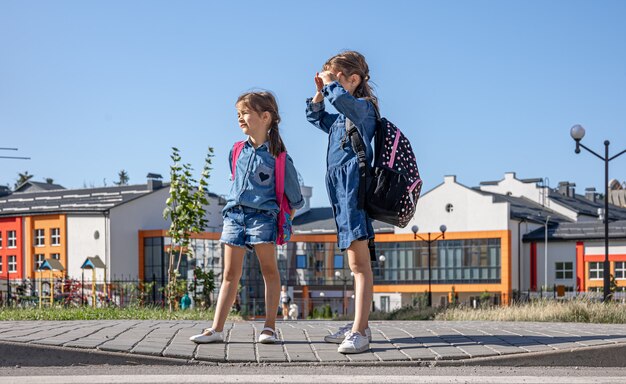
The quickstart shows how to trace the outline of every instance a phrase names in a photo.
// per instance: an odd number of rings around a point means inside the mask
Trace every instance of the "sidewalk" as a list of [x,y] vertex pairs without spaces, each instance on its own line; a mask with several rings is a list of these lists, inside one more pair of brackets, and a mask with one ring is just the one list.
[[[210,324],[193,321],[108,321],[12,321],[0,322],[0,342],[18,343],[34,347],[61,347],[75,352],[77,348],[84,350],[129,353],[136,356],[154,356],[178,359],[182,362],[201,361],[220,363],[311,363],[350,364],[393,363],[422,364],[445,361],[471,361],[484,358],[514,356],[540,356],[547,352],[569,354],[576,351],[591,351],[596,354],[614,354],[615,348],[626,351],[626,325],[566,323],[488,322],[400,321],[370,321],[373,337],[370,352],[354,355],[344,355],[337,352],[337,345],[325,343],[322,338],[344,323],[325,321],[298,321],[278,322],[276,327],[282,342],[271,346],[254,342],[263,327],[263,322],[239,322],[226,324],[226,343],[196,345],[187,339]],[[583,365],[572,360],[572,365]]]

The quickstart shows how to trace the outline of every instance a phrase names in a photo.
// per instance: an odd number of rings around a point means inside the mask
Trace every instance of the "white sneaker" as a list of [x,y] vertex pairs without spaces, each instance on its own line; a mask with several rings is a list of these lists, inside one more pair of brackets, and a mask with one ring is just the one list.
[[[276,336],[276,331],[273,329],[268,327],[264,327],[266,328],[263,328],[258,338],[258,342],[264,344],[273,344],[277,342],[278,342],[278,338]],[[261,333],[265,331],[269,331],[273,334],[270,335]]]
[[[223,342],[224,337],[222,332],[218,332],[211,328],[206,329],[200,334],[192,336],[188,339],[195,343],[200,344],[216,342]],[[206,334],[207,332],[211,332],[207,335]]]
[[[332,334],[324,336],[324,341],[330,343],[341,344],[351,331],[352,327],[353,327],[353,323],[349,323],[344,326],[339,328],[339,330]],[[369,327],[365,329],[365,334],[371,343],[372,337],[371,330]]]
[[368,337],[362,335],[358,332],[350,332],[346,337],[338,348],[338,352],[346,354],[354,354],[363,352],[369,350],[369,342]]

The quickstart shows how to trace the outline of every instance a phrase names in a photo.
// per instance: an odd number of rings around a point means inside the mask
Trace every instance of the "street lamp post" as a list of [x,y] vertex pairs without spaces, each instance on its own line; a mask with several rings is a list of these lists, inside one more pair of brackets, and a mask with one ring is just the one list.
[[547,292],[548,268],[548,223],[551,216],[549,215],[548,215],[545,222],[545,228],[544,249],[544,290],[546,290]]
[[431,244],[435,242],[440,239],[445,239],[445,233],[448,228],[444,225],[440,225],[440,230],[441,234],[436,237],[431,239],[431,232],[428,232],[428,238],[426,239],[418,235],[417,234],[419,229],[417,225],[413,225],[411,229],[414,234],[414,240],[420,239],[428,244],[428,306],[432,308],[432,290],[431,285],[432,281],[431,274]]
[[[350,279],[341,273],[342,272],[338,270],[336,271],[335,272],[335,276],[343,282],[342,307],[342,313],[344,316],[347,314],[347,310],[346,301],[347,300],[346,295],[347,281]],[[354,275],[352,271],[351,276],[350,280]]]
[[581,147],[600,159],[604,161],[605,167],[605,180],[604,185],[605,189],[604,204],[604,216],[603,220],[605,228],[604,238],[605,242],[605,252],[603,284],[603,301],[608,302],[610,295],[610,274],[609,251],[609,189],[608,185],[609,181],[609,162],[623,154],[626,153],[626,149],[615,155],[609,158],[609,147],[610,143],[608,140],[604,140],[605,152],[604,158],[592,150],[585,146],[580,142],[585,134],[585,130],[581,125],[575,124],[570,130],[570,134],[576,143],[575,153],[580,153],[580,147]]

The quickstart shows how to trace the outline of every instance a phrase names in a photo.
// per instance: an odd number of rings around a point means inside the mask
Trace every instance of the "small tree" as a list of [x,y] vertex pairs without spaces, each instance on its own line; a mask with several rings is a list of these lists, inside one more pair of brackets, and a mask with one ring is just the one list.
[[128,185],[129,180],[129,176],[127,172],[126,171],[122,169],[118,174],[118,181],[114,182],[115,185],[121,186]]
[[211,305],[211,294],[215,288],[215,284],[214,271],[210,269],[208,272],[204,272],[199,266],[194,269],[194,281],[192,285],[192,290],[194,298],[194,302],[198,303],[197,287],[198,283],[202,285],[202,292],[200,296],[202,299],[205,308],[209,308]]
[[180,273],[180,265],[183,255],[192,251],[189,247],[191,235],[203,231],[207,224],[205,207],[209,204],[207,197],[208,179],[210,174],[213,152],[213,148],[209,147],[204,166],[200,179],[196,181],[192,175],[192,168],[190,164],[181,164],[181,157],[177,148],[173,147],[173,152],[171,156],[173,163],[170,167],[170,195],[166,202],[167,206],[163,213],[164,218],[172,221],[168,233],[172,242],[169,250],[168,281],[165,292],[171,313],[178,298],[178,286],[177,280]]

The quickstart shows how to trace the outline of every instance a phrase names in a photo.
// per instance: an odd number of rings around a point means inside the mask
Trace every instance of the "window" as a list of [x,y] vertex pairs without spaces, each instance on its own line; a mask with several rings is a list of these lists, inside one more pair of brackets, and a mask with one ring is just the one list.
[[51,257],[56,260],[59,260],[60,258],[60,254],[58,253],[55,253],[51,254]]
[[60,244],[60,228],[52,228],[51,231],[51,245],[55,246],[59,246]]
[[390,296],[382,296],[380,297],[381,301],[381,311],[384,312],[389,312],[390,310]]
[[296,268],[298,269],[302,269],[307,268],[307,256],[305,255],[296,255]]
[[0,232],[0,248],[2,248],[2,232]]
[[616,262],[615,265],[615,278],[618,279],[626,279],[626,262]]
[[343,269],[344,267],[344,259],[343,255],[339,254],[341,255],[334,255],[334,261],[333,266],[334,264],[334,269]]
[[35,254],[34,257],[34,266],[35,270],[41,269],[40,268],[44,261],[45,257],[45,255],[43,254]]
[[4,272],[3,271],[3,260],[1,255],[0,257],[0,273]]
[[7,247],[10,248],[16,248],[17,241],[16,236],[16,231],[7,231]]
[[12,256],[8,256],[8,272],[11,273],[17,272],[17,257],[14,255],[10,255]]
[[571,262],[556,262],[555,265],[555,274],[556,272],[555,278],[558,279],[572,279],[573,277],[573,263]]
[[595,279],[593,280],[603,279],[604,275],[603,266],[603,262],[590,262],[589,265],[589,279]]
[[45,230],[43,229],[35,229],[35,234],[34,238],[35,242],[34,245],[37,246],[44,246],[45,244]]

